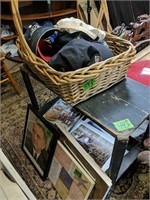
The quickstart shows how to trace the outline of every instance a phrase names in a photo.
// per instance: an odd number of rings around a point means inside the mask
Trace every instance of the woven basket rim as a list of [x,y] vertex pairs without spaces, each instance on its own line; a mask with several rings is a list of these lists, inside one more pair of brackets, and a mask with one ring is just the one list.
[[[118,62],[118,58],[123,56],[123,55],[128,53],[133,46],[133,45],[130,41],[120,38],[118,38],[118,37],[111,34],[107,32],[106,31],[106,36],[110,36],[115,39],[129,46],[128,50],[125,51],[119,54],[107,59],[93,64],[89,66],[84,66],[86,67],[81,68],[71,71],[64,72],[62,71],[58,71],[56,70],[52,67],[45,61],[42,58],[38,57],[31,49],[31,52],[37,60],[38,60],[42,63],[34,62],[31,63],[34,64],[38,66],[39,68],[39,64],[43,66],[43,64],[44,64],[46,68],[44,69],[52,72],[56,75],[63,75],[61,74],[65,75],[76,74],[76,73],[78,74],[84,71],[86,71],[93,70],[95,66],[99,65],[100,66],[104,65],[105,64],[110,63],[113,59],[113,63],[117,63]],[[23,56],[22,55],[21,51],[20,53],[23,59],[26,61],[25,57]],[[20,41],[18,36],[17,40]],[[19,45],[21,45],[20,43],[19,41]]]

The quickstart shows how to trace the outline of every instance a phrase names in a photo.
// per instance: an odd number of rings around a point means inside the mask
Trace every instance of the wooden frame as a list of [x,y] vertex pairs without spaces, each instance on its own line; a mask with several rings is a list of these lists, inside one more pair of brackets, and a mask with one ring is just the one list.
[[43,181],[47,178],[49,171],[49,170],[53,156],[55,149],[58,137],[58,131],[56,131],[54,127],[48,122],[35,110],[31,104],[29,104],[27,110],[25,126],[24,131],[24,135],[23,139],[22,148],[25,153],[41,177]]
[[62,198],[63,199],[73,199],[86,200],[90,198],[93,192],[93,189],[95,185],[95,178],[89,173],[88,169],[83,166],[76,158],[68,148],[68,146],[66,147],[62,142],[58,140],[57,145],[52,163],[51,168],[50,166],[49,178],[58,192]]

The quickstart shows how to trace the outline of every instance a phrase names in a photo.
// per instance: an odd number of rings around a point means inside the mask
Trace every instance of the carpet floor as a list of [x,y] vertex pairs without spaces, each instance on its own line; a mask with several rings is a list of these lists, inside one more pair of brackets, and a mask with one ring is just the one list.
[[[2,86],[1,105],[1,133],[0,137],[1,141],[1,146],[5,154],[14,166],[15,168],[31,190],[38,200],[48,200],[61,199],[58,193],[48,179],[44,183],[41,179],[24,153],[21,148],[23,137],[27,105],[30,102],[20,71],[13,74],[21,90],[21,94],[19,95],[16,94],[13,88],[9,83]],[[122,177],[117,183],[110,197],[111,200],[120,199],[149,199],[149,169],[148,165],[136,162]],[[40,107],[46,102],[57,96],[35,80],[31,78]]]

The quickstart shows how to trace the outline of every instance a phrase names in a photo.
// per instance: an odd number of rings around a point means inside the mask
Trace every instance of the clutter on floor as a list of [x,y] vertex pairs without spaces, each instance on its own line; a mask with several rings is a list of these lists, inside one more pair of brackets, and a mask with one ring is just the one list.
[[9,52],[10,53],[10,57],[12,57],[19,56],[18,51],[18,49],[16,45],[14,40],[10,40],[6,42],[0,47],[0,50],[2,53],[3,51],[6,56]]
[[7,37],[14,36],[14,32],[12,31],[10,26],[8,25],[10,24],[1,24],[0,33],[0,38],[2,39]]

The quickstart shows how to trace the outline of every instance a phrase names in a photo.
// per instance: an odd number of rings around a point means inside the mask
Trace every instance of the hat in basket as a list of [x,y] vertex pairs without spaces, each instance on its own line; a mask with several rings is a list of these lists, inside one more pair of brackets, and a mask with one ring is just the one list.
[[[58,50],[54,51],[56,50],[53,48],[52,49],[52,44],[57,35],[59,30],[58,28],[54,28],[53,24],[50,22],[46,22],[42,25],[37,24],[36,22],[31,25],[25,34],[25,37],[31,49],[36,55],[40,56],[43,60],[48,61]],[[49,38],[49,41],[44,40],[47,38]]]
[[88,66],[89,66],[97,62],[99,62],[107,59],[113,56],[113,54],[109,48],[101,41],[93,41],[93,42],[85,40],[86,39],[80,38],[82,39],[74,39],[72,40],[63,47],[58,53],[53,56],[49,62],[48,62],[50,66],[59,71],[71,71]]

